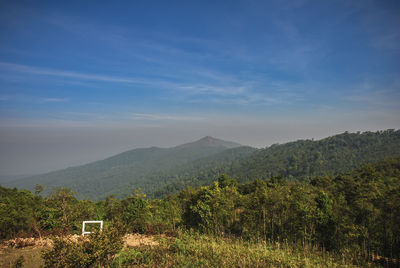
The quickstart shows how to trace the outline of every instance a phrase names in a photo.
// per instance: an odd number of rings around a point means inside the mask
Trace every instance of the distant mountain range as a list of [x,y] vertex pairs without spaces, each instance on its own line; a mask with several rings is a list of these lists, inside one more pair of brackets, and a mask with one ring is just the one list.
[[183,189],[188,186],[199,186],[209,184],[224,173],[235,178],[242,183],[259,178],[282,177],[289,180],[300,180],[319,175],[333,175],[349,171],[359,167],[363,164],[375,162],[385,159],[400,156],[400,130],[388,130],[384,131],[357,133],[345,133],[319,140],[301,140],[280,145],[276,144],[263,149],[257,149],[232,142],[224,141],[207,136],[197,141],[170,148],[151,147],[131,150],[97,162],[30,177],[4,182],[3,186],[33,190],[36,184],[44,185],[47,194],[53,187],[69,187],[75,191],[78,198],[89,198],[93,200],[101,200],[112,194],[122,198],[132,194],[134,190],[140,188],[151,197],[160,197]]

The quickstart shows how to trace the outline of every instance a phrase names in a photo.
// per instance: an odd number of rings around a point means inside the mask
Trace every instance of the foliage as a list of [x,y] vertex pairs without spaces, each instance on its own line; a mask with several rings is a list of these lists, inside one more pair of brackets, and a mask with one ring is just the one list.
[[180,200],[178,200],[177,196],[169,196],[161,200],[156,199],[151,201],[149,205],[149,216],[147,233],[152,233],[158,233],[156,234],[165,233],[174,234],[176,230],[182,223],[182,218],[180,204]]
[[123,209],[120,217],[127,227],[129,231],[134,232],[140,232],[142,233],[146,231],[147,225],[147,220],[149,216],[149,210],[148,205],[149,201],[139,194],[136,194],[136,196],[132,196],[125,199],[121,201]]
[[59,238],[54,239],[54,245],[52,249],[43,251],[43,258],[45,261],[45,267],[85,267],[106,266],[110,264],[121,249],[123,244],[122,239],[123,234],[117,226],[103,229],[103,232],[96,232],[91,234],[87,237],[81,237],[76,241],[72,241],[71,239]]
[[193,195],[187,205],[186,211],[184,215],[187,226],[196,227],[205,232],[217,234],[221,234],[230,230],[235,220],[235,204],[238,194],[235,186],[226,185],[225,187],[221,188],[218,182],[214,182],[213,186],[203,187],[197,191],[195,195]]
[[34,196],[28,191],[24,190],[20,191],[16,189],[8,189],[0,186],[0,239],[10,238],[16,236],[17,234],[28,233],[33,232],[35,228],[35,221],[34,214],[36,209],[41,201],[41,199]]

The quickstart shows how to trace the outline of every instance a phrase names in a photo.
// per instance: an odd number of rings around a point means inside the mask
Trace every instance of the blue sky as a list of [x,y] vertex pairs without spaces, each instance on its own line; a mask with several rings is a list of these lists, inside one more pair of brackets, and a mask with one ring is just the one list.
[[400,1],[299,1],[271,1],[0,1],[0,144],[3,149],[0,155],[0,166],[4,174],[30,173],[41,172],[98,159],[128,149],[152,145],[171,146],[209,135],[260,147],[301,138],[319,138],[344,131],[373,130],[400,127]]

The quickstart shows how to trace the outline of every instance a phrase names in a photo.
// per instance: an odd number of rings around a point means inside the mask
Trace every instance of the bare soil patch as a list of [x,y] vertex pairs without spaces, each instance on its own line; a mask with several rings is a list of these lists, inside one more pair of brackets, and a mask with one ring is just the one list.
[[129,247],[135,247],[144,245],[151,246],[156,246],[160,244],[158,242],[154,240],[154,236],[149,235],[135,234],[128,234],[124,236],[124,246]]

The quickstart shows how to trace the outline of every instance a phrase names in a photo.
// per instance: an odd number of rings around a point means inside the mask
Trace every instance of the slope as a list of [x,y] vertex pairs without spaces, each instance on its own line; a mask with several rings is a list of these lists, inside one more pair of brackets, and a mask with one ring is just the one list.
[[188,166],[188,168],[176,173],[176,179],[169,182],[166,186],[154,191],[154,196],[159,197],[163,195],[181,190],[188,186],[195,186],[208,185],[217,177],[223,173],[235,178],[241,183],[251,181],[257,178],[261,178],[282,177],[289,180],[301,180],[311,176],[322,175],[335,175],[341,173],[350,171],[359,167],[364,164],[377,162],[388,158],[400,156],[400,130],[387,130],[378,132],[350,133],[347,132],[316,141],[312,140],[300,140],[283,144],[276,144],[264,149],[256,150],[252,153],[223,165],[217,165],[211,166],[205,165],[208,169],[197,170],[198,172],[192,172],[192,167]]
[[[129,191],[136,188],[143,187],[143,182],[142,178],[146,175],[163,170],[167,170],[177,166],[182,165],[194,160],[216,154],[228,149],[240,146],[240,144],[224,141],[207,136],[195,142],[185,144],[170,148],[160,148],[156,147],[136,149],[125,152],[103,160],[81,166],[73,167],[44,174],[3,183],[4,186],[33,190],[36,184],[44,185],[46,194],[55,187],[68,187],[73,189],[76,193],[78,198],[90,198],[96,200],[104,197],[104,194],[116,189],[123,187],[128,183],[131,187]],[[157,180],[152,180],[153,187],[157,187]]]
[[[247,146],[242,146],[232,149],[228,149],[213,155],[197,159],[169,169],[161,170],[146,175],[140,178],[142,190],[151,198],[157,198],[184,189],[187,185],[196,186],[203,185],[208,182],[217,179],[219,175],[225,173],[225,167],[237,162],[258,150]],[[113,194],[119,197],[126,197],[134,187],[134,183],[131,182],[123,187],[112,189],[107,195]]]

